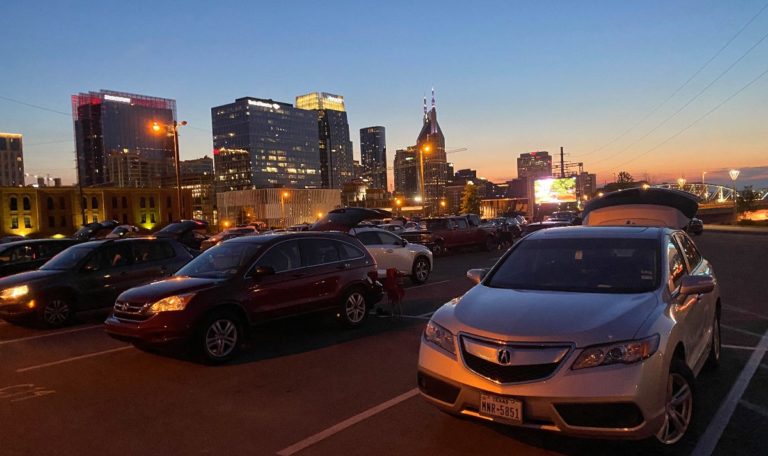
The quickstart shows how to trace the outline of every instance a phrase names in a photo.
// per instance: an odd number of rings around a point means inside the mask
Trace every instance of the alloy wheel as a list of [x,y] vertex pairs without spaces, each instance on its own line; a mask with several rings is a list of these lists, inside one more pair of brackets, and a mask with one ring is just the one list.
[[70,313],[70,306],[66,300],[59,298],[53,298],[47,302],[43,310],[43,319],[45,323],[51,326],[61,326],[69,319]]
[[238,341],[238,329],[236,324],[232,321],[228,319],[216,319],[208,327],[205,334],[205,348],[212,358],[223,358],[229,355],[236,348]]
[[422,283],[426,281],[429,275],[429,266],[428,261],[422,258],[417,259],[413,269],[414,269],[414,275],[419,283]]
[[361,322],[365,316],[366,308],[366,304],[365,299],[361,293],[357,292],[352,292],[347,298],[345,305],[345,310],[348,321],[353,324],[356,324]]
[[659,441],[666,445],[671,445],[677,442],[684,436],[691,422],[693,407],[693,393],[690,385],[685,377],[677,372],[670,372],[668,379],[665,412],[665,420],[663,425],[656,436]]

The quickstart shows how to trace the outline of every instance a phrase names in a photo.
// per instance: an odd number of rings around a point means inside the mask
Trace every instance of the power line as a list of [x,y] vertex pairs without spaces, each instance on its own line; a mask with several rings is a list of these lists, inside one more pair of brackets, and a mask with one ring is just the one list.
[[590,155],[599,151],[621,139],[640,125],[654,114],[665,105],[694,79],[730,45],[755,20],[768,8],[768,3],[767,3],[754,15],[711,57],[697,70],[680,86],[674,91],[663,101],[632,126],[607,143],[589,152],[576,156],[579,157]]
[[616,153],[598,160],[592,163],[600,163],[613,158],[623,153],[647,137],[669,121],[682,111],[697,99],[724,76],[728,73],[742,60],[748,55],[760,44],[768,37],[768,33],[766,33],[755,43],[737,59],[713,80],[691,98],[682,106],[642,136],[631,143],[626,147]]
[[34,108],[41,110],[50,112],[63,115],[70,117],[72,113],[68,113],[49,108],[29,103],[11,98],[0,95],[0,99],[1,99],[26,106]]
[[767,74],[768,74],[768,69],[767,69],[761,73],[717,105],[695,120],[687,126],[650,149],[628,160],[616,165],[617,168],[623,166],[636,160],[656,150],[666,144],[686,131],[708,116],[745,90]]

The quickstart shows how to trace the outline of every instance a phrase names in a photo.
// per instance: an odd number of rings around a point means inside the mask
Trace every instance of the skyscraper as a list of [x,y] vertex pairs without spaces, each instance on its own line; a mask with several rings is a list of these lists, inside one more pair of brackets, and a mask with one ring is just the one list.
[[22,139],[22,134],[0,133],[0,186],[19,186],[23,187],[25,185],[24,176],[24,169]]
[[447,163],[445,149],[445,139],[437,120],[434,90],[432,92],[431,108],[427,110],[426,98],[424,98],[424,112],[423,125],[418,137],[416,147],[423,157],[423,185],[424,189],[423,202],[427,212],[434,212],[438,207],[439,202],[445,195],[445,188],[447,181]]
[[311,112],[295,108],[291,104],[244,96],[233,103],[211,108],[217,192],[258,187],[286,186],[300,188],[317,188],[321,186],[317,131],[317,117]]
[[539,151],[521,154],[517,160],[518,178],[529,178],[529,180],[534,180],[538,178],[549,177],[552,175],[552,158],[547,151]]
[[369,180],[372,188],[375,188],[387,190],[387,171],[386,150],[385,127],[381,126],[373,126],[360,129],[360,139],[361,161],[365,171],[365,175]]
[[411,199],[419,195],[419,158],[416,146],[410,146],[406,149],[396,151],[394,161],[394,168],[395,192],[408,198]]
[[319,151],[320,169],[323,188],[342,188],[344,184],[354,178],[352,142],[350,141],[349,128],[343,96],[322,92],[315,92],[304,95],[296,96],[296,108],[315,112],[317,117],[317,136]]
[[151,124],[171,125],[176,118],[176,104],[175,100],[104,90],[97,92],[82,93],[72,96],[72,108],[74,123],[78,180],[84,186],[106,185],[122,187],[159,187],[168,176],[175,175],[173,137],[164,131],[159,134],[153,133]]

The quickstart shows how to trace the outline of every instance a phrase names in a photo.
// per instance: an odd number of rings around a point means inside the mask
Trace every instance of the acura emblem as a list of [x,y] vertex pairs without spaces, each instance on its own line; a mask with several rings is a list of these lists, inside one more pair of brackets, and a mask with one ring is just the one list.
[[509,365],[511,361],[511,354],[510,350],[506,348],[503,348],[498,351],[498,361],[500,365]]

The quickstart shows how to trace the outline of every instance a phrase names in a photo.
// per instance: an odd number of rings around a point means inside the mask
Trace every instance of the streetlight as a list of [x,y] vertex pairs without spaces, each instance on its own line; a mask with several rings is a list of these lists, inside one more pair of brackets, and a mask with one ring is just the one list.
[[[428,144],[421,147],[419,155],[420,161],[420,190],[422,201],[426,202],[427,198],[425,193],[424,172],[424,153],[430,152],[430,147]],[[422,211],[424,212],[425,205],[426,204],[422,203]]]
[[179,127],[187,125],[187,121],[181,121],[180,123],[174,120],[172,124],[161,124],[157,122],[153,122],[151,126],[152,133],[159,134],[165,129],[166,135],[173,137],[174,155],[177,196],[179,207],[179,220],[183,219],[183,206],[180,175],[180,159],[179,150],[178,131]]
[[400,215],[401,213],[402,200],[400,198],[396,198],[395,201],[395,203],[397,207],[397,214]]
[[[440,201],[440,206],[443,212],[445,211],[446,203],[445,199]],[[439,213],[438,215],[440,215]]]
[[733,182],[733,188],[734,210],[735,221],[739,220],[738,219],[738,207],[737,209],[738,200],[736,186],[736,181],[741,171],[736,169],[731,169],[729,172],[729,176]]
[[285,216],[285,199],[289,197],[289,193],[286,191],[282,191],[280,197],[281,195],[281,227],[285,227],[286,223]]
[[686,183],[686,179],[683,177],[681,177],[677,179],[677,182],[680,188],[681,188],[682,190]]

